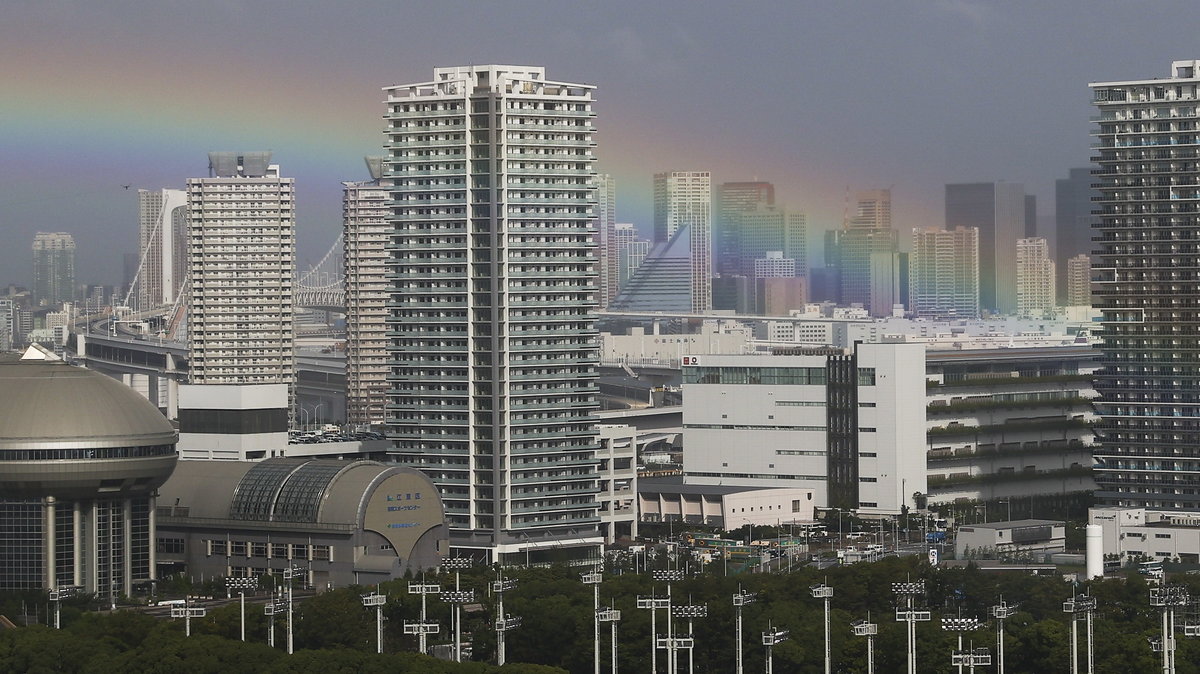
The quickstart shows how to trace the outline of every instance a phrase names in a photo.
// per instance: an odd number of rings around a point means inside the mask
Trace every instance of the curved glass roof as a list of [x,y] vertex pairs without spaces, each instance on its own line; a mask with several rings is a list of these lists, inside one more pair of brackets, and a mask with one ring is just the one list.
[[272,512],[279,492],[290,475],[309,461],[302,459],[277,458],[264,461],[252,466],[239,482],[234,492],[229,515],[231,519],[267,521],[272,520]]
[[329,486],[340,472],[346,469],[347,464],[343,462],[329,463],[315,461],[299,467],[287,478],[278,493],[271,520],[293,522],[316,522],[320,504]]

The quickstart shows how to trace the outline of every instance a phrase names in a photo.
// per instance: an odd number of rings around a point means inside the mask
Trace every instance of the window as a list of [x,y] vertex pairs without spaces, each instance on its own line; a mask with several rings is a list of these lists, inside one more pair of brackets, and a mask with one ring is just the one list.
[[801,500],[795,498],[792,502],[792,512],[797,513],[801,512]]
[[180,538],[166,537],[158,537],[156,543],[156,552],[166,554],[182,554],[184,551],[184,539]]
[[251,545],[251,556],[256,557],[263,558],[267,556],[267,547],[265,543],[257,542],[253,542]]
[[210,541],[209,555],[222,556],[227,555],[227,546],[226,541],[220,540]]
[[238,556],[242,557],[246,556],[247,548],[247,543],[243,541],[230,542],[230,554],[233,556]]
[[270,545],[271,557],[282,559],[286,559],[288,555],[287,544],[282,544],[272,543]]
[[860,386],[874,386],[876,383],[876,375],[875,368],[858,368],[857,384]]

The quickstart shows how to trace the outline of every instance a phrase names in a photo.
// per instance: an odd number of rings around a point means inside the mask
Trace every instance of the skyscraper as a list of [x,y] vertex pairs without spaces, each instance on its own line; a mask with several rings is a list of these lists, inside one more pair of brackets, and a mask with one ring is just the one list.
[[740,264],[734,274],[753,275],[756,260],[763,258],[770,251],[780,251],[784,257],[793,259],[797,262],[795,276],[807,276],[807,242],[806,219],[804,213],[777,207],[762,206],[730,213],[728,221],[734,224],[739,233],[739,250],[742,256]]
[[392,286],[387,277],[388,245],[391,233],[389,191],[382,178],[382,157],[365,157],[371,180],[343,183],[343,262],[346,311],[346,399],[347,421],[352,424],[382,425],[385,421],[388,364],[387,349],[387,304]]
[[[891,197],[889,189],[859,191],[855,196],[855,212],[847,214],[842,230],[832,238],[839,271],[841,302],[846,305],[860,304],[873,315],[890,315],[893,303],[898,300],[897,286],[899,273],[898,261],[894,259],[898,250],[897,234],[891,229]],[[827,239],[826,260],[831,257],[829,247],[831,242]]]
[[606,308],[619,291],[619,243],[615,229],[616,225],[615,180],[609,173],[596,175],[598,222],[597,227],[599,265],[599,304],[601,309]]
[[190,382],[194,384],[286,384],[294,390],[293,278],[295,262],[295,240],[294,179],[280,177],[279,166],[270,164],[271,152],[210,152],[209,157],[210,177],[187,180],[190,293],[188,330]]
[[75,293],[75,243],[72,234],[60,232],[37,232],[32,245],[34,270],[33,301],[35,305],[55,307],[65,302],[73,301]]
[[1194,327],[1200,322],[1200,280],[1195,273],[1197,240],[1200,236],[1200,165],[1196,161],[1200,60],[1174,61],[1166,78],[1092,83],[1093,100],[1098,111],[1096,180],[1101,197],[1094,220],[1096,293],[1095,304],[1103,313],[1103,367],[1097,374],[1097,410],[1102,418],[1101,446],[1095,453],[1096,502],[1101,505],[1200,510],[1200,416],[1195,415],[1200,396],[1196,383],[1200,378],[1200,335]]
[[396,461],[424,471],[438,485],[450,526],[452,548],[481,552],[504,564],[596,557],[603,541],[598,529],[596,395],[596,195],[592,85],[549,81],[543,67],[483,65],[435,69],[433,81],[387,87],[385,178],[392,181],[391,275],[389,429]]
[[1056,304],[1055,279],[1055,265],[1049,254],[1048,244],[1045,238],[1040,237],[1020,238],[1016,246],[1017,302],[1017,314],[1026,317],[1042,317],[1053,311]]
[[983,309],[1010,315],[1016,311],[1016,266],[1005,262],[1008,255],[1015,254],[1017,239],[1026,238],[1026,202],[1024,188],[1020,183],[989,183],[948,184],[945,188],[945,228],[950,229],[961,226],[979,228],[980,272],[980,301]]
[[935,319],[974,318],[979,317],[979,274],[978,229],[959,227],[952,230],[944,230],[937,228],[914,229],[909,271],[909,310],[915,317]]
[[1089,255],[1081,254],[1068,259],[1066,263],[1067,268],[1066,279],[1067,289],[1065,299],[1065,306],[1087,306],[1091,304],[1091,261]]
[[136,306],[143,310],[174,303],[187,274],[187,193],[183,190],[172,189],[150,190],[138,189],[139,232],[138,272],[133,298]]
[[708,312],[711,308],[711,267],[712,263],[711,220],[711,177],[708,171],[673,171],[656,174],[654,180],[654,244],[661,244],[672,240],[678,230],[687,227],[691,261],[691,297],[692,311],[696,313]]
[[742,249],[741,222],[734,219],[737,213],[762,207],[769,207],[775,205],[775,189],[773,184],[768,182],[730,182],[721,184],[717,191],[717,217],[713,239],[715,244],[714,249],[715,267],[717,272],[723,275],[737,275],[745,273],[744,267],[746,256]]
[[[1066,281],[1063,275],[1069,271],[1067,261],[1081,254],[1088,255],[1092,252],[1093,244],[1091,240],[1093,219],[1092,210],[1100,205],[1092,199],[1100,196],[1100,192],[1091,187],[1093,180],[1090,168],[1074,168],[1069,170],[1068,178],[1055,180],[1056,197],[1055,206],[1055,241],[1054,250],[1060,281]],[[1059,285],[1060,294],[1071,287],[1068,283]]]

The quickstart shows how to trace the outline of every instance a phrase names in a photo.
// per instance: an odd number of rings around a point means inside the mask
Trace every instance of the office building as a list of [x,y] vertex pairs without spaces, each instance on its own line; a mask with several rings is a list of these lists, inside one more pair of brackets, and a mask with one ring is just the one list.
[[1066,262],[1067,268],[1066,279],[1067,289],[1064,306],[1089,306],[1091,302],[1091,258],[1084,253],[1070,258]]
[[56,308],[63,303],[73,301],[75,294],[75,242],[71,234],[60,232],[37,232],[32,245],[34,270],[33,301],[35,306]]
[[708,171],[673,171],[656,174],[654,180],[654,243],[659,244],[670,242],[680,230],[686,229],[690,248],[691,268],[691,312],[702,313],[711,310],[711,270],[712,258],[711,225],[711,177]]
[[766,251],[764,256],[753,261],[752,275],[754,279],[796,277],[798,265],[796,259],[784,256],[783,251]]
[[649,253],[652,245],[650,241],[638,238],[636,230],[632,224],[620,223],[615,228],[618,256],[618,295],[621,288],[633,275]]
[[47,352],[32,346],[23,358],[11,353],[0,357],[0,478],[0,591],[73,586],[111,601],[155,580],[155,492],[171,475],[176,463],[176,432],[158,410],[132,389],[100,373],[68,365]]
[[775,355],[721,356],[693,356],[683,367],[683,394],[684,472],[689,482],[712,485],[803,488],[813,490],[815,506],[855,510],[862,514],[899,514],[903,507],[915,507],[911,494],[927,492],[924,439],[924,345],[915,344],[864,344],[851,351],[826,348],[776,350]]
[[720,184],[717,190],[717,216],[714,231],[714,262],[716,271],[722,275],[741,274],[745,273],[743,266],[746,255],[742,249],[742,235],[741,222],[735,218],[740,212],[755,210],[761,207],[770,207],[775,205],[775,188],[771,182],[732,182]]
[[599,305],[601,309],[606,308],[619,291],[620,279],[619,255],[621,242],[616,231],[616,204],[615,179],[609,174],[596,174],[597,198],[597,230],[599,265],[598,285],[599,289]]
[[505,564],[596,559],[602,546],[596,492],[597,331],[595,324],[597,268],[593,86],[549,80],[541,67],[483,65],[435,69],[433,81],[387,87],[385,178],[391,181],[393,235],[390,246],[392,287],[388,430],[396,462],[424,471],[439,488],[451,531],[451,547]]
[[271,152],[209,152],[210,177],[188,179],[189,297],[189,363],[191,384],[285,384],[294,388],[293,278],[295,262],[295,220],[294,179],[281,177],[278,166],[270,163]]
[[6,298],[0,298],[0,352],[11,351],[14,347],[14,336],[17,319],[17,307],[14,300]]
[[655,245],[637,266],[629,280],[624,283],[618,296],[608,308],[612,311],[655,311],[673,313],[692,313],[694,308],[692,249],[690,242],[691,228],[685,227],[678,230],[669,241]]
[[1019,239],[1016,247],[1017,315],[1029,317],[1043,317],[1052,312],[1056,305],[1055,278],[1055,265],[1050,256],[1046,239],[1039,237]]
[[1016,266],[1005,262],[1015,254],[1017,239],[1026,238],[1026,202],[1024,188],[1020,183],[989,183],[949,184],[945,186],[945,228],[950,229],[958,227],[976,227],[979,231],[980,302],[982,309],[1003,314],[1016,313]]
[[138,189],[139,238],[138,268],[131,301],[141,310],[149,310],[159,306],[174,304],[187,275],[187,194],[184,190],[170,189],[150,190]]
[[389,192],[382,179],[382,157],[366,157],[371,180],[343,183],[343,265],[346,312],[346,406],[348,423],[360,426],[382,425],[385,420],[388,364],[386,323],[391,284],[387,277],[389,253],[386,249],[391,234]]
[[895,258],[898,251],[898,237],[891,227],[891,200],[890,189],[861,191],[854,195],[854,212],[847,214],[842,230],[826,239],[826,263],[836,260],[840,285],[839,302],[845,305],[860,305],[874,316],[891,316],[893,306],[898,299],[899,263]]
[[979,317],[979,260],[977,228],[958,227],[952,230],[944,230],[937,228],[914,229],[909,272],[909,311],[914,317],[941,320]]
[[757,259],[765,258],[770,251],[782,252],[783,257],[795,260],[797,268],[793,276],[807,276],[808,269],[806,219],[803,213],[778,207],[760,207],[731,213],[728,220],[738,227],[740,249],[742,257],[740,267],[736,273],[752,276]]
[[790,277],[764,277],[755,279],[756,314],[767,316],[788,316],[794,311],[802,309],[808,302],[807,282],[805,278],[792,276]]
[[1101,448],[1096,453],[1097,505],[1190,510],[1200,509],[1200,417],[1196,412],[1200,397],[1195,383],[1200,376],[1200,334],[1192,327],[1200,321],[1200,282],[1193,271],[1200,228],[1197,208],[1200,203],[1200,165],[1195,161],[1197,112],[1200,60],[1174,61],[1165,77],[1090,84],[1098,116],[1095,180],[1101,195],[1094,221],[1095,306],[1103,312],[1102,351],[1106,366],[1098,375],[1099,407],[1104,429]]
[[[1070,269],[1067,261],[1079,255],[1090,255],[1093,249],[1092,234],[1093,210],[1100,205],[1096,202],[1101,193],[1091,186],[1094,181],[1089,168],[1074,168],[1069,170],[1068,178],[1055,180],[1055,224],[1054,257],[1059,275],[1058,279],[1060,296],[1065,292],[1069,292],[1069,282],[1066,276]],[[1070,307],[1074,303],[1067,300],[1066,305]]]

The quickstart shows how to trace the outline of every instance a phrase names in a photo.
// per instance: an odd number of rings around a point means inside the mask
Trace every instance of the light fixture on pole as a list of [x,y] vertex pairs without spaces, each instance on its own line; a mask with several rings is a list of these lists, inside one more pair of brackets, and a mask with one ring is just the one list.
[[382,609],[386,602],[386,596],[376,592],[361,595],[362,604],[366,608],[375,608],[377,625],[377,653],[382,655],[383,623]]
[[271,601],[264,606],[264,613],[268,618],[268,644],[273,648],[275,644],[275,636],[274,621],[276,615],[286,614],[288,610],[288,601],[278,594],[274,594]]
[[1186,587],[1179,585],[1168,585],[1164,584],[1150,589],[1150,605],[1162,609],[1162,635],[1160,639],[1164,674],[1175,674],[1175,657],[1176,643],[1174,634],[1175,630],[1175,609],[1188,605],[1189,595]]
[[892,582],[892,590],[895,595],[905,598],[905,609],[897,608],[895,614],[897,622],[907,622],[907,674],[916,674],[915,622],[931,621],[931,611],[914,609],[914,598],[925,596],[925,588],[924,581]]
[[989,614],[997,620],[997,652],[998,656],[997,669],[997,674],[1004,674],[1005,668],[1004,627],[1004,621],[1014,615],[1017,608],[1017,604],[1007,605],[1002,596],[999,604],[989,608]]
[[963,650],[963,632],[979,630],[985,624],[977,618],[956,616],[942,616],[941,621],[942,630],[958,632],[957,648],[952,654],[952,665],[956,666],[960,674],[965,666],[969,667],[970,671],[974,673],[974,666],[990,664],[990,654],[983,658],[988,649],[977,649]]
[[[672,654],[670,659],[673,667],[677,667],[678,657],[677,652],[681,649],[687,650],[688,656],[688,673],[692,674],[694,670],[694,646],[695,645],[693,619],[707,617],[707,604],[687,604],[671,606],[671,614],[674,618],[688,619],[688,633],[684,635],[674,635],[669,644]],[[676,671],[672,669],[672,674]]]
[[195,607],[190,605],[191,597],[185,597],[185,604],[182,606],[174,606],[171,610],[171,618],[184,618],[185,622],[185,636],[190,636],[190,622],[192,618],[204,618],[206,615],[206,608],[202,607]]
[[461,607],[465,604],[475,602],[474,590],[462,591],[460,584],[460,574],[461,570],[472,567],[473,561],[468,557],[450,557],[442,560],[442,568],[451,569],[455,571],[455,589],[451,591],[445,591],[439,596],[442,600],[451,603],[454,607],[453,618],[454,642],[454,654],[455,662],[461,662]]
[[773,647],[787,640],[790,632],[769,626],[769,630],[762,633],[762,642],[766,649],[766,674],[773,674]]
[[617,674],[618,670],[618,643],[617,624],[621,618],[621,611],[611,607],[607,607],[598,611],[597,615],[599,622],[608,622],[611,626],[611,670],[612,674]]
[[293,608],[293,583],[295,578],[306,578],[307,576],[305,569],[301,567],[293,565],[283,571],[283,577],[287,582],[287,631],[286,635],[287,651],[290,656],[294,651]]
[[652,674],[657,674],[657,664],[658,638],[656,630],[656,617],[658,610],[664,609],[669,611],[670,605],[670,600],[668,596],[650,595],[639,595],[636,599],[636,608],[650,610],[651,614],[651,624],[652,640],[651,648],[652,654],[652,666],[651,670]]
[[812,597],[818,599],[823,599],[824,605],[824,670],[825,674],[830,674],[831,670],[831,653],[830,642],[831,638],[830,629],[830,604],[834,593],[833,588],[823,583],[810,586],[810,592]]
[[427,622],[427,595],[431,594],[438,595],[442,591],[440,585],[421,583],[408,583],[408,593],[421,595],[421,611],[419,621],[414,623],[405,621],[403,628],[404,634],[414,634],[418,636],[418,647],[420,653],[427,654],[427,635],[439,633],[440,624]]
[[1092,639],[1092,614],[1097,606],[1095,598],[1085,594],[1071,597],[1073,598],[1063,603],[1063,612],[1071,615],[1071,639],[1070,643],[1071,663],[1071,674],[1078,674],[1078,647],[1077,624],[1081,613],[1086,615],[1086,625],[1088,674],[1092,674],[1094,670],[1094,665]]
[[855,636],[865,636],[867,639],[867,674],[874,674],[874,667],[873,646],[874,638],[878,633],[878,624],[870,623],[868,614],[868,619],[855,621],[851,625],[852,631]]
[[77,586],[63,586],[49,591],[49,600],[54,603],[54,629],[60,629],[60,613],[61,601],[74,597],[80,588]]
[[672,583],[684,579],[684,571],[677,569],[652,570],[652,578],[657,582],[667,582],[667,601],[666,605],[667,619],[667,635],[665,640],[655,635],[655,642],[659,648],[666,649],[668,670],[672,674],[677,671],[677,663],[675,658],[676,650],[672,645],[674,640],[672,601]]
[[245,592],[248,590],[257,590],[259,586],[259,577],[226,577],[225,582],[228,597],[232,591],[236,590],[239,596],[240,610],[240,635],[241,641],[245,642]]
[[580,579],[586,585],[591,585],[593,589],[594,602],[593,603],[593,625],[594,647],[593,652],[594,670],[595,674],[600,674],[600,623],[599,614],[600,610],[599,601],[599,587],[603,580],[603,575],[599,572],[589,572],[581,574]]
[[743,607],[756,601],[757,594],[744,592],[739,585],[739,591],[732,596],[733,604],[735,608],[736,618],[736,674],[743,674],[743,622],[742,617]]
[[504,579],[502,572],[499,579],[492,582],[491,588],[498,598],[497,617],[494,624],[494,628],[497,633],[497,666],[503,666],[506,660],[505,637],[507,631],[518,628],[521,624],[521,618],[506,615],[503,606],[503,593],[515,589],[517,583],[516,579]]

